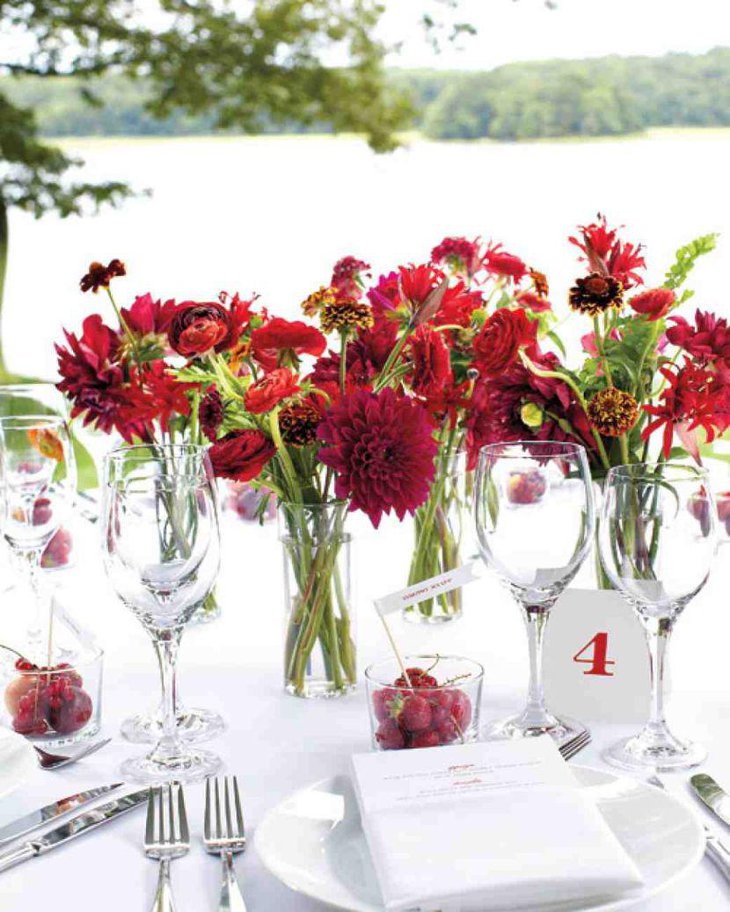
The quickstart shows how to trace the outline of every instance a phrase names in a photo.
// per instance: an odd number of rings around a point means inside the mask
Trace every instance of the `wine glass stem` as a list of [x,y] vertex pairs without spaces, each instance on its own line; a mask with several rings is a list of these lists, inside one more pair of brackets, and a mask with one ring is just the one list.
[[537,725],[542,724],[548,721],[548,716],[545,706],[543,680],[543,649],[544,633],[549,615],[549,608],[544,606],[535,606],[523,605],[523,611],[528,639],[530,674],[526,712],[531,722]]
[[162,690],[162,716],[163,730],[162,737],[154,752],[158,756],[174,756],[179,752],[180,746],[175,716],[177,699],[176,694],[176,665],[181,635],[181,631],[172,630],[156,631],[154,635],[154,644],[160,667]]
[[672,622],[668,619],[645,619],[644,624],[650,657],[651,675],[651,703],[650,718],[646,727],[654,734],[665,735],[668,731],[664,711],[664,679],[666,667],[666,655],[672,628]]
[[51,619],[50,614],[52,606],[50,601],[41,566],[41,561],[43,549],[24,550],[21,554],[22,561],[33,597],[33,615],[28,626],[28,639],[33,644],[40,643],[44,626],[48,617],[49,641],[49,650],[51,650],[50,635]]

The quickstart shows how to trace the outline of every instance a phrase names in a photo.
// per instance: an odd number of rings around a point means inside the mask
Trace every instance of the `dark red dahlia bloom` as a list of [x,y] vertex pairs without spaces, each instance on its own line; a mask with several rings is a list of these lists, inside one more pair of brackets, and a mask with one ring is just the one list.
[[628,300],[630,307],[637,313],[646,316],[649,321],[654,322],[666,316],[676,302],[676,295],[671,289],[663,288],[647,289]]
[[337,473],[335,488],[337,497],[350,500],[350,510],[359,509],[366,513],[376,529],[384,513],[394,511],[401,520],[407,512],[412,513],[426,500],[434,474],[437,446],[426,410],[414,400],[399,396],[389,387],[376,394],[362,389],[344,397],[329,410],[318,430],[318,436],[325,444],[319,451],[319,459]]
[[437,396],[443,388],[451,383],[452,375],[449,349],[443,338],[443,334],[426,325],[420,325],[410,338],[408,346],[413,368],[409,376],[411,388],[416,394],[427,398]]
[[317,328],[300,321],[289,321],[275,316],[263,326],[253,330],[251,334],[252,351],[255,359],[267,371],[283,364],[296,367],[301,355],[306,354],[316,356],[322,355],[326,347],[326,338]]
[[699,454],[693,432],[700,428],[704,430],[710,443],[718,433],[723,433],[730,425],[730,386],[723,382],[721,375],[712,370],[686,359],[683,366],[664,366],[659,370],[668,382],[660,397],[661,401],[654,405],[644,405],[642,409],[654,419],[642,430],[642,439],[646,440],[656,431],[663,428],[662,451],[667,459],[670,455],[675,429],[690,453],[697,459]]
[[684,317],[674,317],[670,318],[675,325],[667,329],[666,336],[670,343],[683,349],[703,364],[717,364],[722,369],[730,370],[730,326],[725,318],[719,318],[715,315],[697,310],[693,326]]
[[339,290],[344,296],[348,296],[359,299],[366,279],[370,278],[370,264],[351,256],[344,256],[334,266],[330,285]]
[[519,257],[504,250],[501,244],[490,245],[485,254],[483,260],[483,264],[489,273],[510,278],[516,283],[520,282],[527,273],[528,269],[527,265]]
[[537,324],[529,319],[523,310],[512,310],[502,307],[489,317],[475,338],[473,343],[474,357],[474,365],[483,377],[492,376],[502,370],[515,360],[519,351],[523,347],[530,351],[535,350]]
[[155,301],[150,293],[136,297],[130,308],[121,308],[121,314],[126,324],[132,332],[143,336],[151,334],[158,334],[167,333],[171,322],[176,310],[175,300],[169,300],[162,304],[159,300]]
[[211,386],[202,398],[199,404],[198,415],[200,426],[207,439],[211,442],[215,442],[224,417],[224,407],[221,395],[215,386]]
[[[516,361],[484,383],[478,383],[474,392],[468,421],[467,446],[469,467],[474,468],[480,447],[490,443],[534,438],[541,440],[572,441],[581,440],[591,453],[596,445],[585,413],[567,384],[556,378],[541,378],[532,373],[520,362]],[[543,355],[531,355],[531,360],[540,368],[555,372],[561,365],[556,355],[548,353]]]
[[129,421],[125,411],[129,401],[123,366],[117,359],[119,346],[118,334],[105,324],[99,315],[95,314],[86,318],[82,326],[81,337],[65,332],[68,347],[55,345],[58,358],[58,368],[61,379],[57,386],[72,402],[71,417],[83,416],[84,425],[92,424],[107,434],[117,430],[128,443],[135,436],[142,437],[145,429],[142,423],[133,419]]
[[208,451],[215,476],[241,482],[249,481],[257,477],[276,452],[276,448],[272,441],[259,430],[234,430],[213,444]]
[[463,237],[447,237],[431,251],[431,262],[436,265],[446,265],[456,273],[465,275],[470,278],[477,272],[481,264],[480,251],[480,238],[471,241]]

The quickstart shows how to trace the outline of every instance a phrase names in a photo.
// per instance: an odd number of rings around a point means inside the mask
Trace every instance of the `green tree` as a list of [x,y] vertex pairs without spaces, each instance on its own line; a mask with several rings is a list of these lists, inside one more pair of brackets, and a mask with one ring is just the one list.
[[[386,48],[373,34],[383,10],[381,0],[261,0],[232,4],[208,0],[160,0],[145,6],[144,19],[132,0],[0,0],[0,25],[13,42],[5,42],[6,59],[0,63],[0,74],[48,79],[77,79],[82,97],[89,105],[101,104],[94,87],[101,75],[118,72],[142,83],[145,109],[153,118],[164,119],[179,113],[193,117],[209,114],[214,128],[256,131],[265,123],[329,124],[334,131],[347,130],[365,134],[372,148],[382,152],[396,146],[395,131],[409,121],[410,106],[404,96],[390,89],[382,69]],[[98,184],[72,180],[73,168],[81,164],[41,138],[33,110],[15,103],[6,89],[0,87],[0,302],[2,297],[8,250],[8,207],[18,207],[38,217],[51,210],[64,217],[104,203],[117,203],[132,191],[125,184],[114,181]],[[8,377],[0,348],[0,377]]]

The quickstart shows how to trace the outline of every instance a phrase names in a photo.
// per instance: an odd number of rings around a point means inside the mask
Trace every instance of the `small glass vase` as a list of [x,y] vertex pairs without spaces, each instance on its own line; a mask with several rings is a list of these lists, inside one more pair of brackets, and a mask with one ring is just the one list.
[[[466,452],[460,451],[437,466],[437,470],[428,500],[414,514],[414,545],[408,580],[410,586],[462,566],[470,516],[470,508],[473,486],[473,473],[467,471]],[[438,624],[458,619],[462,613],[462,590],[458,588],[437,597],[402,609],[405,620],[417,623]]]
[[280,537],[283,547],[285,571],[286,626],[284,666],[285,688],[289,694],[305,698],[329,698],[344,695],[354,690],[356,683],[356,656],[350,573],[350,535],[344,529],[347,506],[342,501],[320,504],[280,503],[278,508]]

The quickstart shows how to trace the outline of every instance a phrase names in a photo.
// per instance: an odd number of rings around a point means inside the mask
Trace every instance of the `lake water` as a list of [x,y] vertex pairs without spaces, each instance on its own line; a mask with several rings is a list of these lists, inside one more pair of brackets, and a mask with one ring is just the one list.
[[[376,155],[355,138],[305,137],[74,140],[63,143],[66,150],[86,159],[85,179],[123,179],[154,194],[92,217],[59,220],[53,215],[38,221],[14,211],[11,216],[11,249],[3,328],[9,365],[13,370],[50,377],[54,374],[53,342],[60,339],[62,326],[75,328],[93,307],[107,309],[106,300],[78,292],[78,281],[91,259],[122,258],[130,276],[114,285],[120,302],[148,290],[160,297],[211,299],[221,290],[259,293],[264,303],[282,315],[294,317],[304,296],[328,279],[334,260],[350,252],[371,262],[376,271],[386,271],[401,262],[421,261],[446,234],[480,235],[499,242],[551,276],[554,302],[562,306],[569,283],[581,270],[566,235],[602,210],[611,222],[628,225],[627,237],[646,242],[650,281],[658,283],[676,248],[700,233],[723,232],[719,249],[701,264],[693,281],[699,306],[727,312],[730,215],[727,169],[730,158],[730,130],[665,133],[618,141],[505,144],[415,142],[389,156]],[[571,319],[572,334],[585,327]]]

